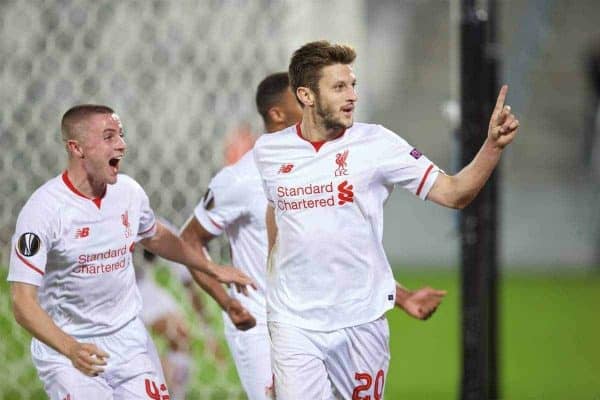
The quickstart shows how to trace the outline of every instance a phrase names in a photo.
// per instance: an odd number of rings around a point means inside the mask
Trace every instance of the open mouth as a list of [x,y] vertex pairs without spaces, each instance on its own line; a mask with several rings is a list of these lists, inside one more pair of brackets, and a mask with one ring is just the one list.
[[342,111],[347,114],[351,114],[353,112],[354,108],[354,106],[350,105],[348,106],[342,107]]
[[120,157],[111,158],[109,161],[109,165],[116,171],[118,171],[118,169],[122,156],[118,156]]

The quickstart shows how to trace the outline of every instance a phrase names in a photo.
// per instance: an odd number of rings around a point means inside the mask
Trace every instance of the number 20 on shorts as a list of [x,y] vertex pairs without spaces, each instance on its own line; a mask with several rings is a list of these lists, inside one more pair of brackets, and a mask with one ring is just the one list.
[[[352,400],[381,400],[383,394],[384,378],[384,370],[379,370],[376,375],[374,383],[371,374],[367,373],[355,373],[355,379],[360,382],[354,389],[352,396]],[[372,391],[372,397],[371,394],[371,389]]]

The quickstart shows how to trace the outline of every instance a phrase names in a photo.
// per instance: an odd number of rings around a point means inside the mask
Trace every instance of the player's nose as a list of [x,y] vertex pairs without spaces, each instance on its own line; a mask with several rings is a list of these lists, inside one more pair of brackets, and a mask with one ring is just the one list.
[[357,91],[355,87],[351,87],[350,92],[349,90],[349,95],[348,100],[353,101],[351,102],[356,102],[358,98],[358,94]]
[[123,136],[119,136],[119,138],[116,145],[116,149],[121,151],[125,151],[127,147],[126,141],[125,140]]

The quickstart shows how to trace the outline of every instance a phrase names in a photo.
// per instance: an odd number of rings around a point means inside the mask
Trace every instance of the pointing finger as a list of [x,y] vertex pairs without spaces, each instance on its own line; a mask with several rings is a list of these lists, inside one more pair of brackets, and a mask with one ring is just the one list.
[[503,109],[508,89],[508,85],[503,85],[500,90],[494,110],[493,115],[494,113],[496,117]]

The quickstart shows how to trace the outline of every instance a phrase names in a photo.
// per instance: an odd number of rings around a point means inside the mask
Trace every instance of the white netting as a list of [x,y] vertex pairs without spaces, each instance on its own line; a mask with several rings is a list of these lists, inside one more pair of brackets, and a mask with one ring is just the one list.
[[[61,172],[66,164],[66,154],[60,139],[59,126],[61,116],[72,104],[97,103],[109,105],[119,113],[123,122],[129,147],[123,170],[140,182],[147,192],[155,212],[180,226],[190,214],[212,176],[222,165],[222,139],[225,133],[246,122],[257,132],[262,128],[254,107],[254,92],[258,83],[266,74],[286,69],[291,51],[306,40],[327,37],[337,27],[353,25],[354,32],[362,32],[355,18],[363,3],[359,0],[329,2],[326,6],[327,14],[335,15],[336,25],[322,17],[319,2],[301,2],[266,0],[177,0],[102,1],[84,0],[0,0],[0,145],[2,152],[0,171],[2,198],[0,205],[0,239],[3,266],[7,263],[8,245],[17,215],[29,195],[42,183]],[[3,383],[0,387],[0,399],[46,398],[30,361],[27,334],[13,322],[8,295],[0,296],[0,373]],[[223,366],[202,345],[206,336],[189,311],[195,343],[194,354],[196,366],[189,391],[191,398],[214,399],[244,398],[230,360]],[[209,311],[214,326],[207,328],[217,332],[223,344],[217,307],[210,303]],[[7,294],[6,271],[0,267],[1,292]],[[346,16],[333,12],[342,6],[351,13]],[[349,42],[358,37],[339,31]],[[174,292],[180,291],[177,283],[172,283]]]

